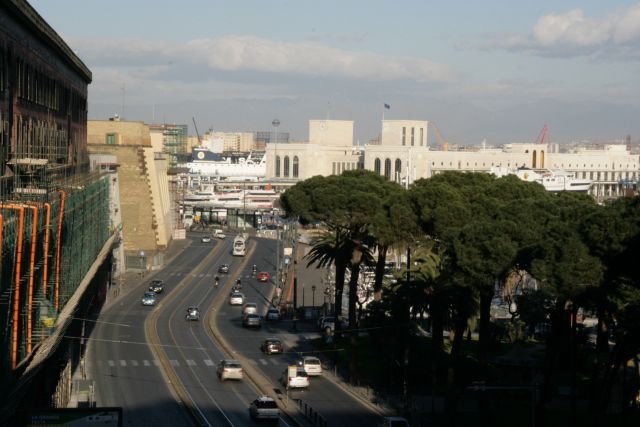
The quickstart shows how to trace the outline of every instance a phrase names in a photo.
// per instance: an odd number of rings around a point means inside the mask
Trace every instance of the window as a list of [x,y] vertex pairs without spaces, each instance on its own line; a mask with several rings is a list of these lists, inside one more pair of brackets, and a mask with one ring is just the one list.
[[396,159],[395,164],[395,172],[396,180],[399,180],[401,175],[402,170],[401,167],[401,161],[400,159]]
[[298,178],[299,176],[299,160],[298,156],[294,156],[293,159],[293,176],[294,178]]
[[406,145],[406,127],[403,127],[402,130],[402,144],[403,146]]
[[385,166],[384,175],[386,179],[390,179],[391,173],[391,160],[387,158],[385,161]]
[[420,128],[420,144],[418,145],[423,146],[424,144],[424,128]]
[[414,146],[415,138],[415,129],[413,126],[411,129],[411,146]]
[[280,177],[280,167],[281,169],[280,160],[280,156],[276,156],[275,169],[275,175],[276,177]]
[[115,145],[116,143],[116,134],[114,133],[110,133],[106,134],[106,144],[109,145]]
[[381,170],[381,162],[379,158],[376,158],[374,162],[374,171],[379,174],[380,174]]
[[289,177],[289,169],[290,163],[289,156],[285,156],[284,159],[284,171],[283,176],[285,177]]

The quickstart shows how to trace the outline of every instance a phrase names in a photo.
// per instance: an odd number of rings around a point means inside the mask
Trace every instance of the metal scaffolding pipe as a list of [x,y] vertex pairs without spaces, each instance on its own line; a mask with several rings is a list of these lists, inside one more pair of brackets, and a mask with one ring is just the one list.
[[46,202],[45,201],[44,205],[46,209],[45,237],[44,249],[43,264],[43,298],[47,296],[48,270],[48,253],[49,249],[50,227],[50,220],[51,208],[50,203]]
[[59,214],[57,237],[56,262],[56,274],[54,296],[54,307],[58,312],[59,308],[59,295],[60,273],[61,247],[61,239],[65,202],[66,192],[62,189],[58,190],[61,194]]
[[15,265],[15,288],[13,306],[12,315],[13,323],[12,332],[11,363],[12,369],[16,370],[17,364],[18,340],[19,311],[20,289],[20,281],[22,257],[23,229],[24,227],[24,207],[12,205],[1,205],[0,208],[7,209],[11,209],[19,211],[19,223],[17,239],[17,251]]
[[37,245],[38,208],[37,206],[26,206],[33,210],[31,246],[29,282],[29,287],[27,307],[27,352],[28,354],[32,352],[32,342],[33,320],[33,300],[34,282],[35,260]]

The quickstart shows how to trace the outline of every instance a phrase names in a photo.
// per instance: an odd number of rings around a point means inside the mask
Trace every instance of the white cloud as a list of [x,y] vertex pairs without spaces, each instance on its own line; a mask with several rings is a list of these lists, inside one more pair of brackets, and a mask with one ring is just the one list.
[[575,9],[559,14],[550,14],[540,17],[532,29],[531,34],[511,34],[496,36],[484,47],[503,49],[511,51],[522,51],[541,56],[561,56],[566,57],[585,56],[627,59],[636,59],[640,57],[640,3],[626,8],[618,9],[599,19],[586,17],[584,12],[580,9]]
[[176,65],[179,61],[204,65],[214,70],[231,71],[252,71],[289,74],[302,76],[336,78],[361,79],[372,81],[386,81],[400,79],[407,79],[420,82],[447,82],[455,79],[455,74],[448,66],[420,58],[391,56],[368,52],[356,52],[333,48],[316,42],[282,42],[250,36],[226,36],[220,38],[192,40],[183,45],[132,40],[75,40],[74,46],[83,58],[89,58],[93,65],[108,66],[129,66],[134,65],[145,66],[171,63]]

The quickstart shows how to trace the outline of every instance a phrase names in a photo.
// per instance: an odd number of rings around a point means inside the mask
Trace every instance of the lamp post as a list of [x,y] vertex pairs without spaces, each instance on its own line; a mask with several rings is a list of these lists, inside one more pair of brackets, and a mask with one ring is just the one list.
[[312,288],[312,306],[315,307],[315,297],[316,285],[312,285],[311,290]]
[[140,262],[141,273],[142,277],[144,277],[145,267],[144,263],[145,259],[145,254],[144,250],[140,250],[138,254]]
[[304,308],[305,304],[305,285],[306,284],[302,283],[302,305]]
[[[276,286],[281,286],[280,280],[279,267],[280,238],[279,222],[278,222],[276,217],[276,238],[277,242],[276,251],[276,264],[275,268],[276,276]],[[280,122],[277,118],[272,120],[272,125],[274,129],[274,179],[279,175],[277,160],[277,129],[280,124]]]

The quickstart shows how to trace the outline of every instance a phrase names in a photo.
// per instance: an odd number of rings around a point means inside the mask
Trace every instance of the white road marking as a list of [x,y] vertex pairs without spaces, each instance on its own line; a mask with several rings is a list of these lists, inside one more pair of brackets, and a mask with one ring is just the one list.
[[143,365],[146,366],[150,366],[150,362],[147,360],[143,360]]
[[206,359],[204,360],[203,361],[206,366],[214,366],[214,362],[213,361],[209,359]]
[[114,367],[115,366],[115,362],[112,360],[108,360],[108,362],[107,362],[110,367]]
[[127,364],[126,360],[120,360],[120,364],[122,367],[126,367],[127,365]]
[[137,360],[131,360],[130,362],[132,366],[136,367],[140,365],[139,364]]
[[264,359],[259,359],[259,361],[262,365],[266,365],[269,363]]
[[188,366],[196,366],[196,362],[194,360],[188,359],[187,358],[186,362]]
[[171,360],[170,361],[171,366],[175,367],[179,367],[180,365],[178,361],[178,360],[173,359]]

